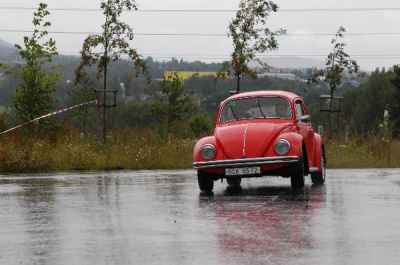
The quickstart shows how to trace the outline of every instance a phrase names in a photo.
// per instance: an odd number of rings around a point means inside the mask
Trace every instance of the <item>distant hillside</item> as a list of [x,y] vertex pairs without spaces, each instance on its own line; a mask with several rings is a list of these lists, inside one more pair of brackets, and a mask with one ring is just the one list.
[[0,39],[0,60],[7,61],[15,61],[17,57],[16,54],[17,54],[16,49],[12,44]]
[[[325,60],[312,59],[297,57],[276,57],[272,58],[265,58],[261,60],[266,63],[270,66],[275,68],[296,69],[319,68],[324,68],[325,64]],[[251,66],[257,66],[256,62],[255,64],[251,64]]]
[[15,51],[15,47],[12,44],[0,39],[0,53],[11,53]]

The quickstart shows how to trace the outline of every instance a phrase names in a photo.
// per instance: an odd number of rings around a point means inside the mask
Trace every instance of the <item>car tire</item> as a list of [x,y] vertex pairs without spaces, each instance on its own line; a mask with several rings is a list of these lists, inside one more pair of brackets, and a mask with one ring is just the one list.
[[305,171],[304,166],[304,154],[301,159],[299,161],[296,169],[294,173],[291,177],[291,188],[294,190],[300,189],[304,187],[305,180],[304,176]]
[[212,177],[208,174],[203,172],[198,171],[198,182],[200,190],[204,192],[211,192],[213,189],[214,185],[214,181]]
[[323,148],[321,150],[321,167],[322,167],[321,171],[313,172],[311,174],[311,179],[313,184],[322,184],[325,182],[326,174],[326,165],[325,152]]
[[228,185],[233,186],[240,186],[241,182],[241,178],[239,177],[230,177],[226,178]]

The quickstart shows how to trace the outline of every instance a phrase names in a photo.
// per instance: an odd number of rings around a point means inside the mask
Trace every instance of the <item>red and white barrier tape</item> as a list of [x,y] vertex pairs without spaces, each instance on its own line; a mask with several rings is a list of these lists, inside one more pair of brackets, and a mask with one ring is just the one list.
[[97,106],[97,100],[92,100],[94,101],[91,101],[83,103],[73,106],[59,110],[46,114],[24,123],[11,128],[5,131],[1,132],[0,131],[0,135],[2,135],[12,131],[26,125],[37,121],[45,118],[59,114],[65,112],[69,111],[76,108],[91,104],[96,104]]

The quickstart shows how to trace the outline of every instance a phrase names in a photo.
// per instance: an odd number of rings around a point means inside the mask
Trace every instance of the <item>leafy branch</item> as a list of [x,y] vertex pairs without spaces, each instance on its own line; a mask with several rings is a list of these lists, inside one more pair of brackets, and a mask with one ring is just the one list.
[[326,68],[315,72],[308,78],[308,83],[317,83],[321,81],[326,81],[330,86],[332,96],[333,93],[340,84],[344,73],[347,72],[350,74],[359,73],[359,66],[356,61],[351,59],[350,55],[349,55],[344,51],[345,43],[341,42],[341,40],[344,36],[345,31],[346,32],[345,28],[340,27],[335,36],[331,41],[331,43],[333,46],[332,51],[328,55],[326,61]]
[[120,16],[125,9],[128,11],[138,9],[134,0],[108,0],[100,2],[105,18],[105,23],[101,26],[103,30],[101,34],[93,34],[88,36],[84,41],[81,53],[81,62],[76,71],[76,82],[79,82],[83,76],[84,70],[87,67],[97,65],[97,78],[101,78],[102,72],[106,77],[107,66],[110,61],[116,61],[124,55],[128,56],[132,61],[136,67],[136,74],[139,74],[140,70],[145,74],[148,74],[146,65],[138,53],[136,49],[130,47],[129,41],[133,41],[134,35],[133,30],[131,26],[119,20]]
[[19,52],[19,56],[27,63],[18,69],[16,68],[20,75],[21,81],[18,85],[12,101],[19,117],[24,121],[28,121],[52,110],[53,104],[52,94],[59,75],[58,73],[50,72],[42,70],[44,65],[51,62],[53,57],[57,55],[56,42],[51,38],[43,41],[48,34],[47,30],[52,24],[44,18],[50,14],[47,8],[47,4],[40,3],[37,11],[33,13],[33,22],[34,28],[32,36],[24,36],[24,46],[15,45]]
[[236,14],[235,18],[232,19],[229,24],[229,36],[232,38],[234,50],[231,56],[231,60],[229,64],[225,64],[224,68],[224,72],[230,67],[237,79],[237,92],[240,92],[240,80],[242,76],[247,75],[256,78],[256,72],[247,65],[254,60],[264,67],[269,67],[266,63],[255,57],[257,53],[262,53],[278,49],[277,37],[286,33],[285,29],[280,29],[276,31],[271,31],[266,25],[270,13],[277,12],[278,8],[278,5],[271,1],[261,0],[241,0],[239,4],[239,9]]

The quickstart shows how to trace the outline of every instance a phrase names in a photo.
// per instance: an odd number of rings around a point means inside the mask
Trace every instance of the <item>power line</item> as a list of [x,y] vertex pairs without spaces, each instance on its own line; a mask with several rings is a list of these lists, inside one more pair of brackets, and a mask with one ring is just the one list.
[[[151,57],[156,60],[171,60],[172,58],[188,60],[189,61],[201,61],[205,60],[212,61],[218,63],[224,61],[228,61],[231,59],[230,55],[224,54],[198,54],[194,53],[180,54],[171,54],[149,53],[140,53],[144,57]],[[322,61],[326,61],[327,55],[319,54],[274,54],[264,55],[258,54],[260,55],[256,55],[255,59],[262,59],[266,60],[271,59],[290,59],[294,58],[303,59],[310,59]],[[400,54],[350,54],[351,58],[358,61],[379,60],[400,60]],[[78,53],[63,54],[69,56],[79,56]]]
[[[226,37],[229,35],[226,33],[142,33],[134,33],[134,35],[139,36],[179,36],[186,37],[184,36],[193,37]],[[372,36],[381,35],[379,36],[386,35],[400,35],[400,32],[368,32],[352,33],[346,32],[345,36]],[[288,37],[295,36],[331,36],[336,34],[334,33],[288,33],[281,36],[290,36]],[[87,35],[92,34],[101,34],[100,32],[80,31],[48,31],[48,33],[57,34],[83,34]],[[33,30],[28,30],[6,29],[0,29],[0,32],[17,33],[33,33]]]
[[381,8],[372,7],[368,8],[319,8],[291,9],[280,9],[277,11],[284,12],[356,12],[385,11],[400,11],[400,7],[383,7]]
[[[326,57],[326,54],[256,54],[257,57]],[[189,53],[170,54],[160,53],[145,53],[141,55],[144,55],[167,56],[219,56],[223,56],[230,57],[230,54],[209,54]],[[368,56],[376,56],[381,57],[385,56],[387,57],[400,56],[400,54],[351,54],[351,56],[363,57]]]
[[[164,59],[179,58],[181,57],[193,59],[216,60],[226,60],[231,58],[229,54],[210,54],[188,53],[177,53],[173,54],[159,53],[142,53],[141,55],[145,57],[150,57]],[[262,55],[264,54],[258,54],[255,58],[262,59],[285,58],[301,58],[322,59],[326,59],[327,55],[325,54],[268,54]],[[396,59],[400,58],[400,54],[349,54],[354,59],[361,60],[384,59]],[[64,55],[75,56],[80,55],[77,53],[70,53]]]
[[[99,32],[89,32],[67,31],[47,31],[48,33],[57,34],[99,34]],[[13,33],[32,33],[35,31],[31,30],[25,30],[7,29],[0,29],[0,32]]]
[[[157,13],[161,12],[166,13],[171,12],[194,13],[228,13],[235,12],[238,10],[230,9],[232,10],[226,9],[139,9],[137,10],[133,10],[130,12],[145,13],[149,13],[153,12]],[[103,9],[95,8],[48,8],[49,11],[61,11],[84,12],[99,12],[103,11]],[[8,10],[27,10],[31,11],[36,10],[38,9],[34,7],[27,7],[7,6],[0,6],[0,11],[1,9]]]
[[[174,54],[168,55],[146,54],[142,54],[143,56],[160,57],[164,57],[168,58],[175,57],[198,58],[207,59],[223,59],[230,58],[230,56],[228,55],[213,56],[201,55],[194,55]],[[311,55],[293,54],[291,55],[264,55],[256,56],[256,58],[291,58],[295,57],[302,58],[321,58],[325,59],[328,55]],[[396,58],[400,58],[400,54],[394,55],[375,55],[371,54],[373,55],[351,55],[352,58],[359,59],[365,58],[368,59],[378,58],[387,59]]]
[[[194,57],[166,56],[150,56],[150,55],[146,57],[151,57],[154,59],[168,59],[175,58],[179,59],[180,58],[188,60],[215,60],[226,61],[230,59],[230,57]],[[398,57],[352,57],[352,59],[360,61],[361,60],[386,60],[390,59],[394,60],[398,60],[400,59],[400,55],[396,56]],[[300,57],[303,59],[312,59],[319,60],[323,61],[327,57],[304,57],[300,55],[296,57]],[[256,59],[263,59],[282,58],[286,58],[284,57],[256,57]],[[293,58],[291,57],[285,57],[288,58]]]
[[[288,9],[283,8],[278,10],[278,12],[316,12],[367,12],[396,11],[400,11],[400,7],[373,7],[359,8],[354,8],[291,8],[293,9],[287,8]],[[229,13],[236,12],[236,9],[139,9],[137,10],[133,10],[133,12],[142,13]],[[58,8],[50,8],[47,10],[54,11],[59,11],[82,12],[99,12],[104,10],[97,8],[71,8],[62,7]],[[0,10],[38,10],[34,7],[10,6],[0,6]]]
[[[145,57],[150,57],[158,59],[163,59],[180,58],[202,60],[228,60],[231,58],[229,57],[198,57],[178,56],[154,56],[148,55]],[[400,55],[395,56],[397,57],[358,57],[352,56],[351,58],[355,60],[386,60],[391,59],[395,60],[400,59]],[[325,57],[316,57],[314,56],[310,57],[299,55],[300,56],[296,56],[296,58],[309,59],[318,59],[322,60],[326,59],[326,55]],[[264,56],[262,57],[256,57],[256,59],[262,59],[283,58],[294,58],[292,57],[284,57],[286,56],[278,57],[270,57]]]

